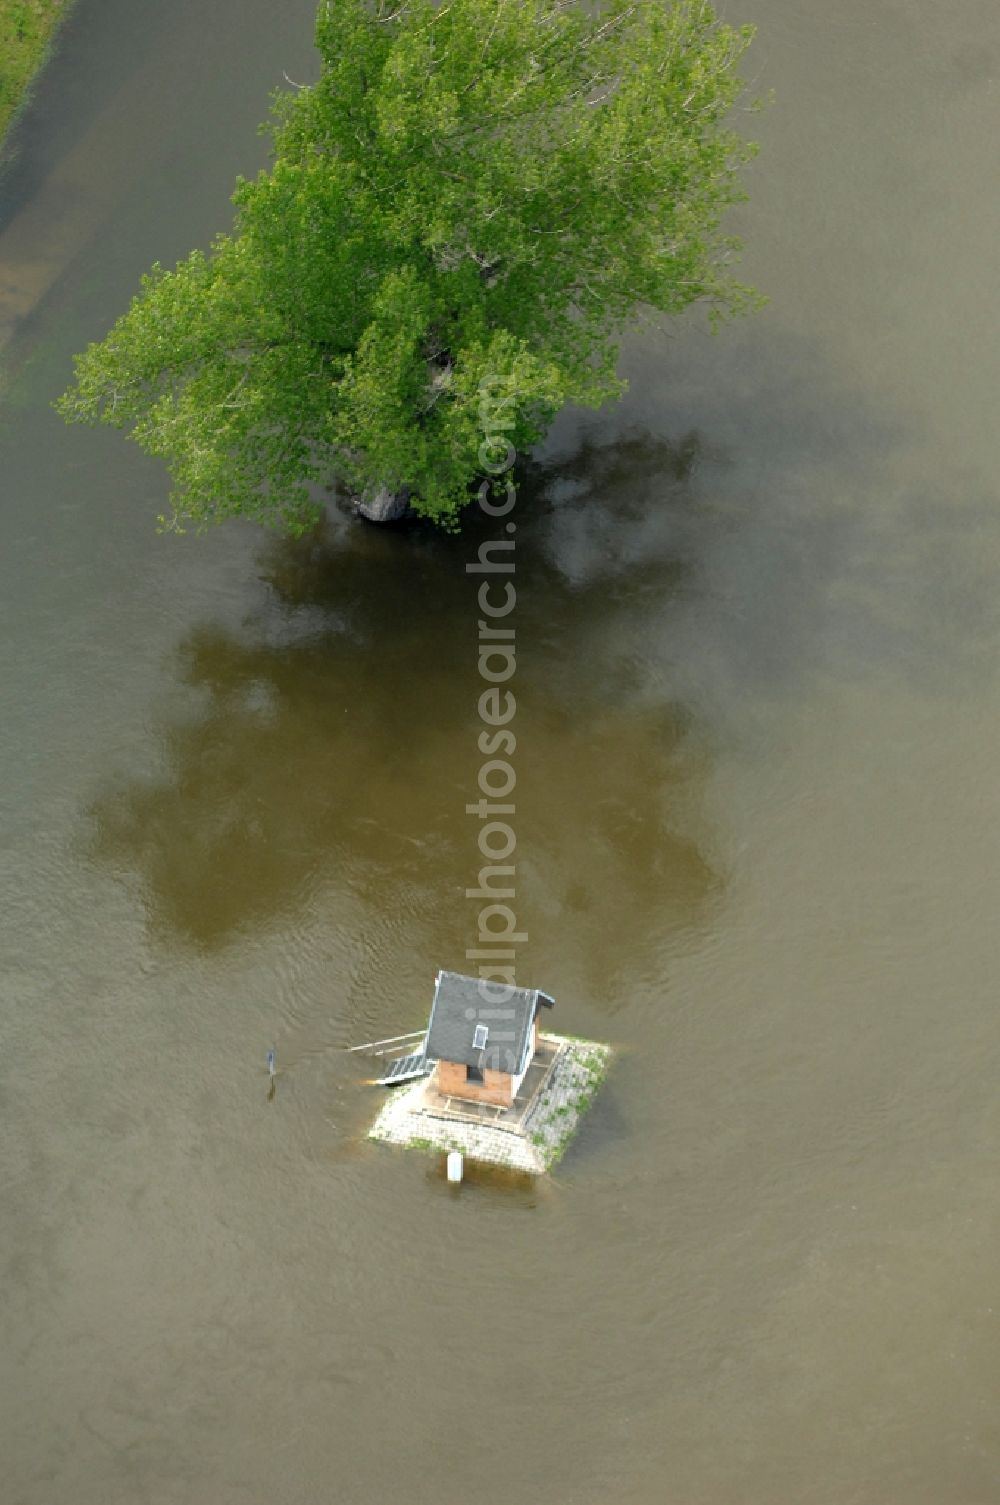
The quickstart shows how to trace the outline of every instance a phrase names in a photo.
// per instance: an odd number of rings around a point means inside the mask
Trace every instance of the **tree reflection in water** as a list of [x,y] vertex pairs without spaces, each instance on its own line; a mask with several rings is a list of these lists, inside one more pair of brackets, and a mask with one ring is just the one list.
[[[478,796],[477,580],[463,569],[489,531],[477,522],[456,540],[416,528],[389,533],[333,520],[326,530],[300,543],[268,543],[260,559],[266,599],[238,632],[207,623],[186,637],[177,650],[177,677],[197,698],[159,723],[163,771],[146,781],[110,781],[92,806],[95,857],[138,874],[152,932],[209,950],[265,925],[295,923],[306,910],[361,924],[380,915],[421,937],[429,955],[456,965],[470,943],[476,908],[463,894],[478,881],[477,823],[463,809]],[[686,569],[665,535],[655,551],[641,540],[666,485],[676,501],[688,489],[697,445],[691,437],[676,449],[634,437],[581,458],[598,494],[585,500],[591,530],[607,530],[606,565],[614,554],[629,567],[585,571],[555,557],[550,543],[556,512],[576,509],[564,486],[580,484],[579,468],[561,468],[562,500],[541,468],[525,476],[518,515],[516,727],[517,914],[530,939],[520,972],[569,968],[605,999],[669,937],[695,924],[719,882],[699,841],[698,797],[707,757],[689,713],[673,699],[661,634],[651,631],[668,598],[685,587]]]

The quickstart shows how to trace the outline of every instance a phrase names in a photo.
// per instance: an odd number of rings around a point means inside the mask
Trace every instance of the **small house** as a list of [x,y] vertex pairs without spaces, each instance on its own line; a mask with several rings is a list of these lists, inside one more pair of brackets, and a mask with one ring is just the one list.
[[426,1060],[436,1062],[434,1084],[442,1095],[506,1107],[512,1106],[538,1045],[540,1009],[554,1007],[554,999],[537,990],[515,988],[451,972],[438,972],[425,1045]]

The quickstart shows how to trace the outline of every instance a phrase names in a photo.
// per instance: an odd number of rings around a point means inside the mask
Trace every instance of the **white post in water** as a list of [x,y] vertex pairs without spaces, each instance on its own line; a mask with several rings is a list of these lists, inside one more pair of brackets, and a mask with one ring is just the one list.
[[463,1155],[457,1151],[450,1151],[447,1158],[447,1178],[450,1183],[460,1183],[463,1178]]

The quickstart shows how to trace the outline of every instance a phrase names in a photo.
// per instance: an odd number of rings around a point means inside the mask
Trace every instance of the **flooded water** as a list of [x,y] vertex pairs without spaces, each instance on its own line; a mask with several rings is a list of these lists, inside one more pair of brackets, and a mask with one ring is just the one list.
[[[985,1505],[1000,1498],[997,925],[1000,898],[997,445],[1000,17],[990,2],[742,0],[735,18],[758,21],[757,86],[775,90],[743,220],[747,274],[772,300],[760,317],[713,340],[694,318],[666,338],[643,327],[627,343],[631,396],[606,415],[565,414],[526,474],[517,513],[518,918],[527,933],[518,977],[557,996],[554,1025],[616,1045],[616,1070],[556,1175],[535,1185],[475,1173],[456,1192],[434,1161],[364,1141],[378,1098],[344,1045],[421,1025],[437,966],[460,966],[473,937],[477,755],[476,585],[464,573],[480,539],[385,533],[332,517],[323,537],[293,548],[236,526],[202,540],[158,538],[164,474],[114,434],[67,430],[50,411],[74,350],[104,331],[151,260],[171,261],[227,223],[231,180],[263,160],[255,128],[271,86],[310,75],[312,2],[81,0],[17,139],[21,155],[3,183],[0,252],[8,389],[0,418],[4,659],[2,821],[2,1498],[14,1505],[316,1505],[316,1501],[636,1505]],[[263,1062],[272,1046],[280,1069],[271,1103]]]

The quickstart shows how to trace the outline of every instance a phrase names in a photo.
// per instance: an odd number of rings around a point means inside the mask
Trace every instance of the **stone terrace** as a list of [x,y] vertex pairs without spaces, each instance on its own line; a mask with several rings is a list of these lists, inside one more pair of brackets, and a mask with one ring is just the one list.
[[573,1136],[593,1094],[607,1070],[611,1053],[609,1045],[547,1034],[541,1037],[538,1050],[513,1107],[506,1109],[444,1097],[436,1090],[433,1077],[420,1079],[407,1088],[394,1090],[369,1131],[370,1138],[397,1145],[436,1151],[459,1150],[469,1158],[535,1174],[551,1168]]

